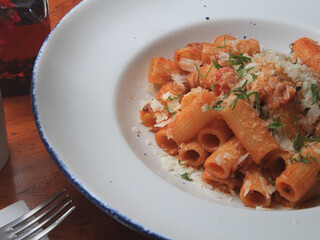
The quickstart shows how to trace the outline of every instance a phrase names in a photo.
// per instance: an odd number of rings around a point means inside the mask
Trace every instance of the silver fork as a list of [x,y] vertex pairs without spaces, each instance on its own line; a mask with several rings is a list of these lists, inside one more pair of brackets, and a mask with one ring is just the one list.
[[[70,206],[72,200],[67,201],[69,195],[62,196],[65,192],[65,190],[62,190],[51,198],[41,204],[32,210],[22,216],[0,228],[0,240],[35,240],[39,239],[44,236],[54,228],[66,218],[75,208],[75,206]],[[46,229],[40,229],[44,226],[46,226]],[[37,221],[42,220],[41,223]]]

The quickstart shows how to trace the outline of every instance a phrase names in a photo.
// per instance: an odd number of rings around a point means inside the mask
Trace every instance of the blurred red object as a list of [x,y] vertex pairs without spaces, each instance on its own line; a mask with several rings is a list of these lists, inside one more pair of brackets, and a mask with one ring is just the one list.
[[33,66],[40,47],[50,31],[50,25],[47,0],[0,0],[0,88],[3,96],[27,94],[30,92],[30,82],[31,82]]

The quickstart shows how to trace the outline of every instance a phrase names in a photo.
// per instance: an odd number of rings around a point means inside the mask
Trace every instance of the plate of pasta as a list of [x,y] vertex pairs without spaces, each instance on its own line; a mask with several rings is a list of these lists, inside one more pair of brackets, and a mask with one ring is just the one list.
[[320,23],[317,11],[320,5],[313,1],[295,2],[270,0],[266,3],[251,1],[232,1],[227,4],[214,1],[120,1],[85,0],[63,18],[42,46],[36,61],[32,83],[32,103],[36,125],[47,150],[65,175],[82,193],[105,212],[129,227],[154,239],[287,239],[316,238],[320,232],[315,224],[320,217],[320,96]]

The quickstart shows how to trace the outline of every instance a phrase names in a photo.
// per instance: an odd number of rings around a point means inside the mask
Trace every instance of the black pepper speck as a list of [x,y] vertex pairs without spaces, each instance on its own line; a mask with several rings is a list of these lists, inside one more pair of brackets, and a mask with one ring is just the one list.
[[211,18],[207,17],[206,16],[206,20],[209,20]]
[[251,25],[256,26],[256,23],[255,23],[251,21],[250,20],[250,24],[253,24]]

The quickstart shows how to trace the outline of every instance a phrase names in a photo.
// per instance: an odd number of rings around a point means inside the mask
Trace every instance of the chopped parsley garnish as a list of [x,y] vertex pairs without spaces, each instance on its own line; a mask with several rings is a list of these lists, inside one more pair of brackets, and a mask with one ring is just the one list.
[[213,83],[210,87],[211,90],[213,91],[215,88],[217,84],[218,83]]
[[226,36],[224,36],[224,42],[223,40],[224,44],[223,46],[219,46],[216,48],[226,48],[226,43],[225,39],[226,41]]
[[252,92],[248,94],[248,96],[255,95],[255,103],[257,111],[259,114],[261,112],[261,108],[259,102],[258,92]]
[[252,73],[251,74],[252,79],[254,82],[257,78],[257,75]]
[[261,108],[259,104],[258,93],[256,92],[252,92],[248,94],[246,92],[244,89],[247,83],[247,79],[242,86],[231,90],[229,93],[224,95],[224,98],[226,98],[232,93],[233,93],[237,96],[234,100],[230,105],[229,107],[233,109],[235,108],[237,103],[239,99],[246,99],[250,102],[249,96],[250,97],[251,95],[255,95],[255,102],[256,108],[259,114],[261,112]]
[[229,63],[229,65],[233,66],[238,65],[244,65],[245,63],[249,63],[251,62],[251,58],[249,57],[243,56],[243,53],[240,53],[239,57],[238,55],[233,55],[230,51],[229,54],[229,59],[225,61]]
[[302,138],[303,141],[310,142],[319,142],[320,140],[320,136],[312,136],[308,137]]
[[300,133],[298,132],[295,137],[293,144],[293,147],[296,152],[299,152],[303,146],[304,144],[304,142],[320,142],[320,136],[313,136],[301,138]]
[[217,61],[213,60],[212,59],[213,66],[217,69],[223,68],[222,67]]
[[250,69],[245,69],[243,64],[241,65],[240,66],[237,70],[235,70],[237,73],[239,78],[242,78],[243,76],[244,75],[250,71],[250,70],[254,69],[254,67],[248,68]]
[[247,93],[245,92],[241,92],[239,93],[235,93],[236,97],[237,96],[234,100],[230,105],[229,107],[233,109],[235,108],[237,103],[239,99],[247,99],[249,102],[249,97]]
[[200,86],[200,82],[199,78],[201,77],[205,79],[206,79],[209,73],[211,72],[213,66],[214,67],[217,69],[223,68],[222,67],[219,63],[214,60],[212,60],[212,64],[206,74],[204,78],[200,72],[199,66],[195,63],[194,63],[198,74],[197,77],[197,81],[199,86]]
[[[251,58],[249,57],[243,56],[243,53],[240,53],[240,55],[233,55],[230,51],[229,53],[229,59],[225,61],[228,62],[230,66],[240,65],[235,71],[237,72],[238,76],[238,78],[241,78],[251,70],[255,68],[254,67],[248,68],[250,69],[245,69],[245,63],[249,63],[251,62]],[[257,79],[257,77],[255,74],[251,74],[253,80]]]
[[231,103],[229,107],[233,109],[235,108],[237,103],[239,99],[246,99],[250,102],[249,96],[250,97],[251,95],[255,95],[255,101],[257,112],[260,113],[261,111],[261,110],[258,99],[258,93],[256,92],[252,92],[248,94],[244,91],[243,92],[237,93],[234,94],[237,96],[232,103]]
[[198,72],[197,79],[198,84],[200,87],[200,82],[199,78],[201,75],[202,79],[203,77],[200,72],[198,65],[195,63],[194,62],[197,72]]
[[222,100],[220,100],[216,102],[214,106],[206,106],[206,110],[207,109],[218,111],[224,109],[225,107],[219,105],[222,103]]
[[290,54],[294,52],[293,49],[294,42],[293,44],[292,42],[289,46],[290,50],[291,50]]
[[180,95],[181,96],[183,95],[181,94],[178,95],[174,97],[170,97],[170,95],[167,99],[171,101],[173,101],[179,99]]
[[310,156],[311,160],[312,159],[317,163],[318,163],[317,159],[313,156]]
[[270,111],[269,110],[268,108],[265,114],[264,114],[263,110],[261,107],[260,117],[265,120],[268,119]]
[[299,152],[304,144],[304,142],[300,135],[300,133],[298,132],[295,137],[293,144],[293,147],[296,152]]
[[262,173],[263,178],[264,177],[270,182],[272,186],[275,186],[275,180],[274,180],[270,177],[265,175],[264,170],[264,169],[263,167],[261,171]]
[[303,157],[301,152],[300,150],[299,155],[298,159],[297,159],[293,157],[290,160],[291,164],[293,162],[299,162],[303,163],[312,164],[311,160],[310,162],[309,159],[309,158],[313,159],[316,163],[318,162],[316,158],[312,156],[310,156],[310,153],[308,153],[304,156]]
[[188,181],[193,181],[193,179],[191,179],[189,174],[186,172],[180,175],[182,179],[184,179]]
[[312,99],[312,105],[318,102],[319,98],[318,86],[317,84],[313,84],[311,85]]
[[173,118],[175,114],[175,112],[169,107],[168,106],[164,100],[162,99],[157,99],[158,101],[162,101],[164,103],[165,107],[168,111],[168,112],[172,114],[171,117]]
[[283,125],[280,121],[280,117],[276,117],[278,118],[275,118],[271,124],[270,124],[268,128],[270,128],[268,129],[272,131],[276,131],[280,128],[284,126]]
[[236,92],[245,92],[245,90],[243,90],[246,85],[248,81],[246,80],[242,86],[237,88],[232,89],[229,93],[224,95],[224,98],[227,98],[231,93]]

